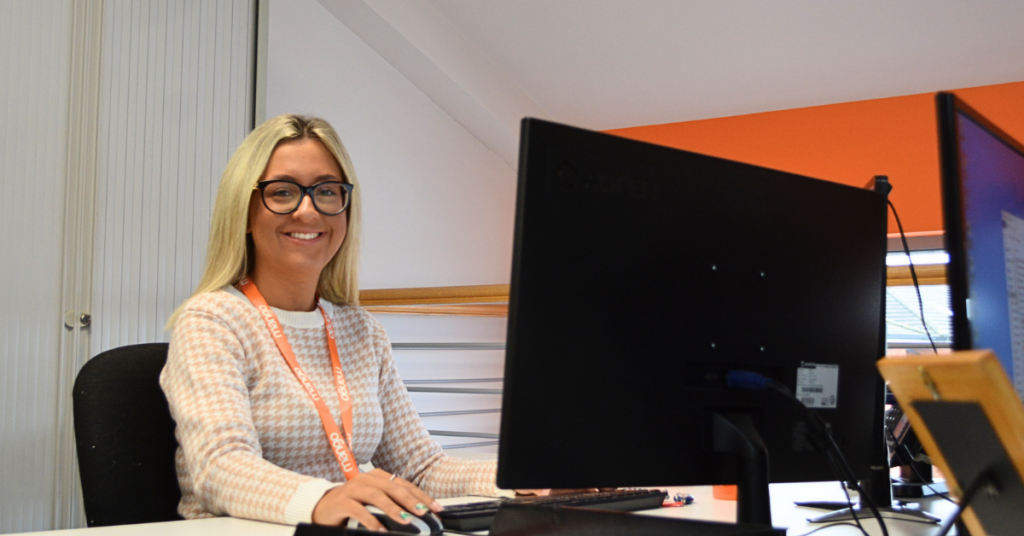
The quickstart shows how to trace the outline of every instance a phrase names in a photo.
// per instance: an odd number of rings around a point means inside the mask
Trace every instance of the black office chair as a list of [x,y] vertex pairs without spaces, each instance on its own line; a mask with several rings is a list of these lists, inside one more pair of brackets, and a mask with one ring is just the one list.
[[109,350],[88,361],[77,376],[73,392],[74,423],[85,511],[89,527],[178,520],[177,507],[181,497],[175,466],[175,424],[170,415],[166,399],[158,383],[159,375],[166,361],[168,348],[166,342],[128,346]]

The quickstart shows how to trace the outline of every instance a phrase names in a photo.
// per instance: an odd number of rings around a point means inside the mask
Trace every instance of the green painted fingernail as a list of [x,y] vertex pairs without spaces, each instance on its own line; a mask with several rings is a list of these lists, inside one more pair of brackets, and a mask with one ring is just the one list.
[[415,509],[420,510],[426,510],[427,508],[427,506],[421,503],[417,503],[415,506]]
[[408,519],[412,517],[412,515],[407,512],[401,512],[400,516],[403,520]]

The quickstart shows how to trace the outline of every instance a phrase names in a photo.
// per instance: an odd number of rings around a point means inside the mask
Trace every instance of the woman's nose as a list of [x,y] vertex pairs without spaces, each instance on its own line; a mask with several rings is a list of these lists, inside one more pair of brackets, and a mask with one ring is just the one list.
[[309,195],[305,195],[302,199],[298,208],[293,212],[293,216],[298,219],[305,221],[311,220],[317,217],[318,213],[313,204],[312,198]]

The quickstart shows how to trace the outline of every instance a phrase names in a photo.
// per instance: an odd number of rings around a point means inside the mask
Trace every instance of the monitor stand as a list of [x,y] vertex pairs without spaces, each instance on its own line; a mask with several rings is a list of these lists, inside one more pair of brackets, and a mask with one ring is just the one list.
[[763,441],[756,429],[750,413],[734,412],[712,412],[713,451],[718,452],[729,452],[737,454],[737,522],[772,526],[769,489],[768,464],[768,453]]
[[948,488],[945,481],[934,481],[933,476],[933,467],[929,461],[912,461],[909,465],[900,465],[900,478],[893,481],[893,497],[903,502],[948,493]]
[[[891,478],[887,467],[878,468],[873,466],[869,479],[860,482],[861,488],[869,494],[883,518],[938,524],[942,520],[933,515],[911,507],[893,504],[891,493]],[[866,505],[855,504],[853,508],[846,506],[823,515],[807,519],[812,524],[852,520],[855,516],[859,519],[873,519],[873,513]]]

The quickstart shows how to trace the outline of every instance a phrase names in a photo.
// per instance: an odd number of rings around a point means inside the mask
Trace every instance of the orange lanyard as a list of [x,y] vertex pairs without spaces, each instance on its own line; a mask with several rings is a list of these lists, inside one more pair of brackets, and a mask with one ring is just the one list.
[[328,345],[331,357],[336,389],[338,394],[345,435],[338,427],[329,410],[310,379],[301,369],[276,316],[254,284],[248,277],[243,277],[239,283],[241,291],[247,296],[262,316],[278,348],[300,383],[314,402],[333,452],[347,480],[351,480],[358,475],[359,471],[350,447],[352,443],[352,404],[340,363],[332,322],[323,307],[317,304],[324,318]]

